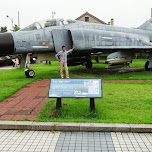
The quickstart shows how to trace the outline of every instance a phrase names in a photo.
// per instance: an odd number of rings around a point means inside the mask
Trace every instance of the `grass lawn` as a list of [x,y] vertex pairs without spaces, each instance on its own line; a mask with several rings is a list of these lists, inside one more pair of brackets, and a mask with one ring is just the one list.
[[[70,121],[75,122],[110,122],[133,123],[152,123],[151,104],[152,106],[152,83],[148,82],[141,83],[134,83],[112,82],[103,82],[103,99],[95,99],[96,109],[96,113],[89,113],[89,99],[63,99],[63,106],[61,110],[56,111],[55,106],[56,100],[52,99],[46,104],[43,110],[38,117],[38,121],[62,121],[66,122]],[[10,70],[0,71],[0,102],[27,84],[37,80],[41,80],[45,78],[60,78],[59,69],[59,65],[57,61],[52,62],[52,66],[44,64],[32,65],[31,68],[36,72],[35,78],[31,79],[27,79],[24,74],[24,70],[19,68]],[[92,69],[88,70],[83,66],[69,67],[70,75],[71,78],[91,78],[114,79],[152,79],[152,72],[147,72],[141,69],[139,72],[121,73],[115,72],[117,73],[108,74],[102,73],[102,71],[106,65],[100,64],[94,64]],[[142,60],[135,60],[131,66],[132,67],[144,67],[146,60],[140,59]]]
[[86,122],[119,123],[145,123],[149,124],[152,123],[152,115],[151,111],[152,107],[152,83],[130,83],[108,82],[104,82],[103,85],[103,98],[101,99],[95,99],[96,111],[95,113],[90,113],[89,108],[89,99],[62,99],[62,106],[61,110],[56,110],[56,99],[50,99],[50,100],[45,106],[42,112],[39,114],[38,121],[45,121],[72,122]]
[[[36,73],[35,78],[31,79],[28,79],[25,77],[24,70],[19,68],[15,69],[9,70],[0,71],[0,101],[4,100],[6,98],[11,95],[24,86],[34,81],[39,80],[46,78],[60,78],[59,69],[59,65],[57,61],[53,62],[52,61],[52,66],[44,64],[34,65],[31,66],[31,70],[32,68],[35,72]],[[152,72],[147,72],[143,70],[143,71],[127,73],[123,73],[105,74],[99,71],[104,69],[106,65],[100,64],[93,64],[93,69],[87,69],[83,66],[69,67],[70,75],[71,78],[94,78],[113,79],[151,79],[152,77]],[[131,66],[132,67],[143,67],[146,61],[147,60],[141,59],[139,60],[135,60]]]

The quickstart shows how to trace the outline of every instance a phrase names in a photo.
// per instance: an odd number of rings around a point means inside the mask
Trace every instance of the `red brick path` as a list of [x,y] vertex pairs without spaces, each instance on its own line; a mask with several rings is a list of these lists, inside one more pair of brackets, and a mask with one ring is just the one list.
[[8,98],[1,102],[0,103],[0,120],[14,120],[23,119],[25,118],[34,120],[36,119],[38,114],[39,114],[46,103],[49,100],[48,97],[45,97],[46,94],[49,89],[49,84],[50,80],[49,79],[45,79],[41,81],[37,81],[27,85]]

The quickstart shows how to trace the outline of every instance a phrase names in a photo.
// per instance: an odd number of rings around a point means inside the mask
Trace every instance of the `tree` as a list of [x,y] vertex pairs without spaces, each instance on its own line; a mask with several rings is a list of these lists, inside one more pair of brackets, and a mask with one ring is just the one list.
[[16,25],[15,24],[14,31],[16,31],[20,30],[20,27],[19,27]]
[[0,28],[0,33],[4,33],[8,31],[6,26]]

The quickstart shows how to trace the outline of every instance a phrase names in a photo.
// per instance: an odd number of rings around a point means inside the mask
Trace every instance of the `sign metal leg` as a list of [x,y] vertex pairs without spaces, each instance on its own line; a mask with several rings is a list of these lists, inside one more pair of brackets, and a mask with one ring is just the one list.
[[90,111],[93,112],[95,111],[95,105],[94,98],[90,98]]
[[57,98],[56,107],[56,109],[60,109],[61,107],[61,98]]

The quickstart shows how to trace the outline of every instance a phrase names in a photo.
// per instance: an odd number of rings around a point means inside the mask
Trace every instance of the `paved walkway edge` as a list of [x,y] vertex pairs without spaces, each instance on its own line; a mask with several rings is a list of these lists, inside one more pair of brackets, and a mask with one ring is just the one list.
[[0,121],[0,130],[25,130],[44,131],[75,131],[79,132],[83,131],[88,132],[135,132],[140,133],[142,132],[147,133],[145,132],[151,133],[152,131],[152,125],[150,124],[127,124],[109,123],[68,123],[50,122],[43,122],[25,121]]

